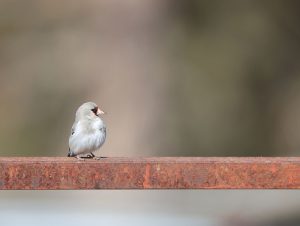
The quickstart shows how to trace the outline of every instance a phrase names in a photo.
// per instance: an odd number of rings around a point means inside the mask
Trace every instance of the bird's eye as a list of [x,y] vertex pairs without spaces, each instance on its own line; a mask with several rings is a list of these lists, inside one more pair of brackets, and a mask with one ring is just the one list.
[[96,116],[97,114],[98,108],[96,107],[90,110],[95,114]]

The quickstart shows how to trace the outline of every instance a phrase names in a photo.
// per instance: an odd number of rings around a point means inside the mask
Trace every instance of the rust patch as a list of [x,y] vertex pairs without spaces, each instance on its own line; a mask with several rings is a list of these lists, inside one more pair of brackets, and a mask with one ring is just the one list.
[[151,166],[150,164],[146,164],[144,176],[143,187],[144,188],[146,189],[151,187],[150,182],[150,174]]
[[300,158],[296,157],[282,158],[234,158],[230,157],[222,158],[181,157],[167,158],[106,158],[99,161],[95,160],[78,161],[73,158],[48,158],[44,157],[26,158],[1,158],[0,159],[0,189],[12,190],[21,189],[51,190],[74,189],[272,189],[276,188],[285,189],[300,189]]

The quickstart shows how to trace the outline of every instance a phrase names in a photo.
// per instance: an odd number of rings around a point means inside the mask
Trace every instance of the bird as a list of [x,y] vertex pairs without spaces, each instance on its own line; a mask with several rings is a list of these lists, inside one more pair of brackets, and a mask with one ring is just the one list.
[[100,148],[104,144],[106,137],[106,127],[103,120],[99,117],[106,113],[100,109],[94,102],[86,102],[79,107],[76,112],[75,121],[71,129],[71,134],[69,138],[69,148],[68,157],[74,157],[78,159],[83,160],[86,158],[100,159],[102,157],[97,157],[92,153]]

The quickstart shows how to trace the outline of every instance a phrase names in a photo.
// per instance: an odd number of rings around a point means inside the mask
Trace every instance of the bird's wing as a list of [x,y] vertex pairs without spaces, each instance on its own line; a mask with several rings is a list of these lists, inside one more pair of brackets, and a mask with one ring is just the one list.
[[75,121],[71,129],[71,136],[75,133],[76,129],[78,123],[76,122]]
[[106,137],[106,127],[105,126],[102,128],[101,129],[105,135]]
[[71,134],[69,138],[69,148],[68,157],[70,157],[75,156],[73,152],[71,150],[70,145],[71,143],[70,142],[72,141],[72,137],[74,134],[76,130],[77,124],[76,120],[72,126],[71,130]]

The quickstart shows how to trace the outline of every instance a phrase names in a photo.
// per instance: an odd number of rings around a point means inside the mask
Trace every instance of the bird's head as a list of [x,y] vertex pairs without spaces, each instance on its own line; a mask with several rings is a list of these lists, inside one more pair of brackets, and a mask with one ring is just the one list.
[[80,117],[86,117],[90,118],[99,117],[101,115],[105,114],[105,112],[100,109],[95,103],[91,102],[87,102],[83,104],[82,104],[78,109],[76,113],[76,117],[82,118]]

